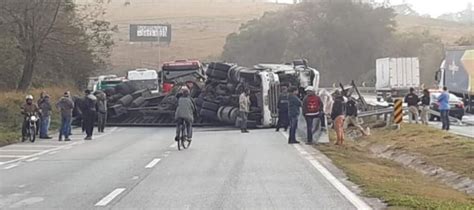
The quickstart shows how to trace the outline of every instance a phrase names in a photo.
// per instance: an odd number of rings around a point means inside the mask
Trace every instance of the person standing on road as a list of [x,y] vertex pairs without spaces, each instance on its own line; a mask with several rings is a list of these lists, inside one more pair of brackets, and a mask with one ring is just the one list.
[[278,108],[278,120],[276,128],[276,132],[278,132],[280,128],[284,128],[285,131],[287,131],[289,125],[288,108],[289,104],[288,97],[289,97],[288,92],[288,88],[286,87],[282,87],[282,91],[279,97]]
[[449,92],[446,86],[445,88],[444,86],[443,91],[438,98],[439,108],[440,112],[440,116],[442,124],[442,130],[444,130],[448,131],[450,128],[449,112],[450,108],[449,101],[450,95],[449,97]]
[[423,90],[423,95],[421,98],[421,122],[426,125],[428,125],[428,123],[429,117],[428,119],[430,108],[431,99],[430,97],[430,93],[427,88]]
[[50,101],[50,96],[46,94],[44,96],[43,94],[43,99],[39,100],[40,103],[38,105],[41,111],[41,116],[40,121],[41,119],[40,134],[40,139],[53,139],[48,134],[50,123],[52,108]]
[[[177,108],[175,112],[175,119],[177,123],[176,134],[175,140],[178,141],[182,138],[183,138],[189,142],[193,141],[192,140],[192,135],[193,133],[192,128],[192,124],[194,120],[194,116],[196,113],[196,106],[194,102],[190,96],[190,92],[188,88],[184,86],[181,90],[181,96],[178,100],[178,104]],[[186,134],[186,136],[180,136],[181,126],[185,126]]]
[[84,99],[84,108],[83,112],[82,110],[84,127],[86,134],[85,140],[92,140],[94,125],[96,117],[97,109],[97,98],[92,94],[90,90],[86,90],[85,93],[86,95]]
[[414,93],[415,89],[414,88],[410,88],[410,93],[406,95],[404,101],[407,103],[409,115],[409,123],[413,123],[412,122],[414,118],[417,125],[419,122],[419,108],[418,110],[419,96]]
[[335,98],[332,107],[331,114],[331,118],[333,121],[334,128],[336,132],[337,139],[335,144],[338,145],[343,145],[344,141],[344,126],[345,102],[344,98],[338,89],[335,93]]
[[312,144],[313,142],[313,136],[316,131],[316,129],[320,126],[321,122],[320,120],[321,118],[320,114],[321,115],[323,111],[323,104],[321,98],[315,94],[314,88],[312,86],[308,86],[305,90],[306,91],[306,95],[303,100],[303,113],[306,121],[307,129],[307,144]]
[[56,106],[60,112],[61,116],[61,123],[59,131],[59,139],[57,140],[61,141],[63,140],[63,136],[65,137],[65,141],[70,141],[69,135],[70,137],[70,135],[72,115],[73,114],[74,104],[73,100],[70,97],[69,92],[65,92],[64,94],[56,104]]
[[102,91],[97,91],[95,95],[96,95],[97,99],[97,112],[98,118],[97,116],[98,122],[97,121],[98,126],[98,131],[99,133],[103,133],[105,129],[105,126],[107,118],[107,99],[106,94]]
[[352,125],[359,129],[362,133],[362,134],[366,136],[370,135],[370,128],[368,127],[365,129],[360,125],[358,117],[358,110],[356,101],[352,98],[349,98],[346,104],[346,116],[344,122],[344,129],[348,128],[349,125]]
[[248,129],[247,131],[247,126],[248,114],[250,111],[250,99],[249,94],[250,96],[250,90],[246,89],[244,89],[241,94],[239,98],[239,110],[241,121],[241,132],[244,133],[249,133]]
[[289,90],[290,94],[288,98],[289,104],[288,113],[290,125],[289,138],[288,143],[291,144],[296,144],[300,143],[296,140],[296,133],[298,125],[298,118],[301,112],[300,112],[302,104],[302,103],[298,96],[299,90],[295,87],[291,87]]

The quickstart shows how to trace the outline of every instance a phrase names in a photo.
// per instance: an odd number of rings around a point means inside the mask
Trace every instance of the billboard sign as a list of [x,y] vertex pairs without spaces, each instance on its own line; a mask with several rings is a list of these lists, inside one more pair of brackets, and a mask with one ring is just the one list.
[[168,43],[168,45],[171,41],[171,25],[169,24],[130,24],[130,42],[161,42]]

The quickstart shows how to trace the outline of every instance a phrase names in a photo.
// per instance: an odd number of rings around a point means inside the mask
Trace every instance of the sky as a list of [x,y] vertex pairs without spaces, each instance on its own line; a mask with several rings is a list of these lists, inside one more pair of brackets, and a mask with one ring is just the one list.
[[[427,14],[431,15],[433,17],[437,17],[442,14],[447,13],[458,12],[466,8],[468,3],[470,2],[474,3],[474,0],[391,0],[392,5],[403,3],[405,1],[413,6],[414,9],[422,15]],[[294,0],[279,0],[279,2],[286,2],[290,3]],[[375,0],[378,2],[383,2],[383,0]]]

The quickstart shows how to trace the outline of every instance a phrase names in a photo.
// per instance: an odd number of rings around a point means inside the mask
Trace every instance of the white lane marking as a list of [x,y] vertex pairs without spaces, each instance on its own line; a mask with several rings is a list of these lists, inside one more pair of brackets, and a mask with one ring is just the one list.
[[12,164],[3,168],[7,170],[8,169],[10,169],[18,166],[18,164]]
[[43,150],[24,150],[8,149],[0,149],[0,152],[39,152]]
[[26,162],[30,162],[40,159],[37,157],[33,157],[35,158],[27,159]]
[[41,145],[25,144],[12,144],[14,145],[10,145],[6,146],[9,148],[22,147],[56,147],[61,144],[55,145]]
[[0,158],[19,158],[24,157],[26,156],[18,155],[0,155]]
[[94,205],[97,206],[105,206],[109,203],[116,197],[124,191],[125,191],[125,188],[118,188],[116,189],[103,198],[98,202]]
[[62,149],[62,148],[75,145],[80,144],[80,142],[76,142],[74,143],[68,144],[63,146],[57,147],[40,152],[25,156],[22,156],[16,159],[8,161],[1,163],[0,164],[1,165],[3,165],[19,161],[31,158],[48,153]]
[[157,163],[161,161],[161,159],[155,158],[157,159],[153,159],[150,163],[145,166],[145,168],[150,168],[154,167]]
[[[327,180],[350,202],[359,210],[371,210],[372,208],[367,204],[359,197],[354,193],[351,191],[343,184],[332,174],[318,161],[310,154],[300,145],[298,144],[293,144],[294,148],[307,160],[312,164],[314,168],[316,168],[325,178]],[[289,137],[287,133],[281,133],[287,138]]]

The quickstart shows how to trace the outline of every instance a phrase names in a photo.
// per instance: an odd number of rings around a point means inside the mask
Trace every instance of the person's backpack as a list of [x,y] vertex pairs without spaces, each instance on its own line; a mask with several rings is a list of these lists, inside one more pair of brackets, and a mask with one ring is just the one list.
[[307,113],[318,113],[321,109],[321,102],[320,98],[315,95],[309,95],[307,99]]

